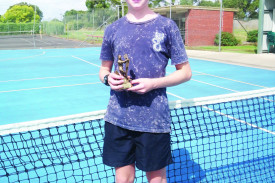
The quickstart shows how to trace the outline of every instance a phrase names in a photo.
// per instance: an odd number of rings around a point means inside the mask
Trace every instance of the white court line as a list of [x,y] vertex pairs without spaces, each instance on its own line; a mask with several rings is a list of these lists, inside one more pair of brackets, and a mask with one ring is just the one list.
[[169,92],[166,93],[173,96],[174,96],[183,100],[185,100],[185,98],[179,96]]
[[216,113],[217,113],[230,119],[232,119],[241,123],[245,124],[254,128],[256,128],[260,130],[264,131],[273,135],[275,135],[275,132],[262,128],[247,122],[246,121],[235,118],[234,117],[218,111],[216,111],[210,108],[203,106],[205,108]]
[[20,38],[20,39],[29,43],[33,45],[35,43],[33,41],[29,41],[29,40],[22,38]]
[[264,88],[269,88],[264,86],[263,86],[250,83],[241,81],[228,78],[215,75],[213,75],[197,71],[193,71],[199,73],[202,75],[206,75],[219,78],[232,81],[241,83],[245,84],[259,87]]
[[[196,72],[201,74],[202,75],[206,75],[219,78],[222,79],[228,80],[241,83],[253,86],[264,88],[269,88],[264,86],[254,84],[252,83],[245,82],[238,80],[236,80],[228,78],[215,75],[205,73],[197,71],[193,71],[191,72]],[[168,65],[170,66],[168,67],[174,67],[172,66]]]
[[192,76],[195,76],[204,75],[206,74],[192,74]]
[[41,56],[46,54],[46,53],[44,50],[41,54],[35,55],[24,57],[10,58],[4,59],[0,59],[0,62],[11,60],[25,59],[30,58]]
[[[206,109],[214,112],[218,114],[226,117],[230,119],[232,119],[239,122],[247,125],[252,127],[263,131],[269,133],[273,135],[275,135],[275,132],[268,130],[252,124],[240,119],[238,119],[234,117],[221,112],[215,110],[205,106],[201,106]],[[169,92],[166,93],[169,94],[178,98],[182,100],[185,100],[185,98],[179,96],[171,93]]]
[[[70,55],[60,55],[58,56],[45,56],[45,58],[54,58],[67,57],[73,57]],[[81,56],[101,56],[98,54],[84,54],[86,55],[82,54]],[[76,57],[76,56],[75,55],[75,57]],[[77,59],[78,59],[78,58],[77,57]]]
[[35,41],[45,43],[43,44],[52,45],[54,44],[49,42],[43,41],[40,39],[35,39]]
[[219,88],[231,91],[235,92],[239,92],[239,91],[227,88],[216,85],[201,81],[193,79],[190,80],[194,81],[205,84]]
[[95,66],[100,68],[101,66],[90,62],[86,60],[80,58],[72,55],[72,57],[87,63]]
[[[212,86],[223,89],[235,92],[237,93],[241,91],[239,91],[235,90],[223,87],[216,85],[201,81],[192,79],[190,80],[194,81],[199,82],[204,84]],[[267,100],[271,102],[275,102],[272,100],[268,99],[264,97],[262,98],[265,100]],[[269,87],[265,87],[263,88],[267,88]]]
[[77,77],[91,75],[99,75],[97,74],[84,74],[80,75],[75,75],[63,76],[49,77],[34,78],[30,79],[22,79],[14,80],[0,81],[1,82],[10,82],[19,81],[34,80],[50,79],[62,78],[69,77]]
[[94,83],[83,83],[81,84],[67,85],[51,86],[47,87],[34,88],[24,89],[12,90],[4,91],[0,91],[0,93],[5,93],[14,92],[23,91],[34,90],[45,89],[52,88],[67,87],[75,86],[88,85],[98,84],[102,82],[96,82]]
[[[223,89],[230,91],[236,92],[240,92],[239,91],[227,88],[216,85],[201,81],[193,79],[190,80],[193,81],[201,83],[212,86]],[[171,73],[169,72],[168,72],[166,73]]]

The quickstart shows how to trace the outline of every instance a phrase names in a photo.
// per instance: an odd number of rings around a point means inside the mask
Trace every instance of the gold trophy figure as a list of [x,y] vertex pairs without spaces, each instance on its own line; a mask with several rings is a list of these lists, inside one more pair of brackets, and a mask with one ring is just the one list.
[[[123,89],[127,89],[133,86],[132,85],[130,82],[132,80],[128,77],[127,72],[128,74],[129,63],[130,61],[127,54],[125,54],[124,57],[124,62],[122,59],[121,55],[118,56],[118,64],[119,73],[118,72],[118,71],[115,71],[116,74],[119,74],[120,73],[124,78]],[[124,63],[125,65],[125,72],[124,69]]]

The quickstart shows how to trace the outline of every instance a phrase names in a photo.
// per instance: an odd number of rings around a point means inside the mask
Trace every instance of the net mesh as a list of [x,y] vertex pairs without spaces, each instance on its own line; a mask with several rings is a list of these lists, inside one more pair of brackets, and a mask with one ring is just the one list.
[[[171,144],[174,163],[168,166],[167,171],[168,182],[274,182],[275,172],[275,111],[274,100],[275,88],[272,88],[230,95],[226,95],[171,102],[170,105],[172,121]],[[104,133],[104,123],[103,119],[104,111],[93,113],[87,113],[73,116],[8,125],[0,126],[0,182],[106,182],[114,182],[114,169],[103,165],[101,157]],[[147,182],[145,174],[138,170],[135,182]]]

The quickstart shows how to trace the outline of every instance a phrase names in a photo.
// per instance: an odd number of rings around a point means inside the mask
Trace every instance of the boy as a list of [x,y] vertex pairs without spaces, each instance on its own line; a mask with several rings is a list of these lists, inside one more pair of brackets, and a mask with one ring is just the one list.
[[[135,167],[146,172],[148,182],[152,183],[156,182],[161,183],[166,183],[166,166],[172,162],[170,143],[170,114],[166,92],[166,87],[174,86],[187,81],[191,78],[191,71],[188,60],[179,30],[175,23],[171,20],[154,13],[148,6],[148,0],[126,0],[128,7],[128,12],[126,16],[118,20],[106,28],[100,56],[102,63],[99,75],[101,81],[111,88],[110,99],[105,118],[105,134],[103,152],[103,163],[109,166],[115,167],[116,173],[116,182],[134,182],[135,174]],[[127,89],[123,89],[124,77],[111,71],[114,65],[114,71],[118,71],[118,56],[128,54],[129,64],[129,71],[130,81],[133,86]],[[165,71],[169,58],[177,69],[171,74],[165,77]]]

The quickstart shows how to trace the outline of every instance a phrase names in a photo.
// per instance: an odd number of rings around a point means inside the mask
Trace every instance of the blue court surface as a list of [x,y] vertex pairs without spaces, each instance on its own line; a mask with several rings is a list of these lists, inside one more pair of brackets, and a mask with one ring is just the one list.
[[[176,120],[172,125],[173,154],[175,163],[168,167],[167,173],[170,178],[169,182],[233,182],[237,180],[241,182],[273,182],[275,162],[274,144],[275,140],[275,127],[267,123],[274,124],[274,98],[255,99],[243,102],[224,104],[232,107],[232,111],[212,105],[184,109],[180,112],[174,111]],[[101,63],[99,59],[100,47],[92,48],[64,49],[10,50],[0,51],[0,124],[4,125],[102,110],[106,109],[109,97],[109,89],[99,81],[98,74]],[[38,132],[24,132],[19,134],[3,136],[0,141],[7,143],[0,148],[5,153],[0,157],[8,162],[1,163],[0,167],[8,167],[8,170],[0,170],[0,181],[17,181],[30,179],[34,181],[47,182],[84,182],[90,180],[90,176],[98,182],[112,182],[114,177],[106,178],[108,174],[113,175],[113,170],[104,166],[101,159],[102,140],[103,136],[102,128],[103,122],[94,121],[52,129],[44,129]],[[275,87],[275,71],[246,67],[189,58],[193,75],[189,82],[167,89],[169,101],[242,92]],[[260,115],[264,111],[259,110],[255,106],[266,108],[265,119]],[[167,74],[171,73],[175,70],[174,66],[168,65]],[[24,174],[27,168],[35,173],[30,175]],[[249,176],[249,172],[253,174],[259,174],[259,179]],[[239,112],[238,120],[229,117]],[[252,127],[255,122],[264,129]],[[16,150],[26,146],[31,148],[28,150]],[[10,171],[14,173],[8,179],[6,174]],[[227,178],[227,180],[221,181],[218,176]],[[47,167],[48,162],[56,165]],[[226,114],[219,116],[216,111]],[[33,155],[32,159],[28,157],[28,153]],[[86,138],[84,134],[93,134]],[[21,172],[23,174],[18,177],[17,172]],[[141,176],[142,172],[137,172],[137,176]],[[236,107],[246,105],[242,109]],[[48,141],[46,146],[41,144]],[[144,182],[138,178],[137,182]],[[92,158],[94,161],[85,161]],[[46,136],[40,140],[41,135]],[[17,140],[21,142],[14,145]],[[30,142],[24,141],[30,138]],[[194,123],[193,118],[198,120]],[[91,146],[94,151],[90,152]],[[54,171],[58,172],[55,176]],[[42,154],[46,152],[50,154]]]
[[[94,48],[67,49],[29,50],[0,50],[0,118],[1,124],[8,124],[49,118],[88,112],[106,109],[109,97],[109,88],[102,84],[99,80],[98,75],[101,62],[99,59],[100,50],[99,46]],[[193,74],[191,81],[174,87],[168,88],[168,96],[170,101],[182,99],[186,99],[245,91],[253,90],[271,87],[275,87],[275,72],[273,71],[207,61],[189,58]],[[174,66],[168,65],[167,70],[167,74],[171,73],[175,70]]]

